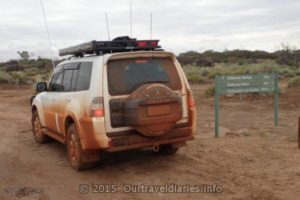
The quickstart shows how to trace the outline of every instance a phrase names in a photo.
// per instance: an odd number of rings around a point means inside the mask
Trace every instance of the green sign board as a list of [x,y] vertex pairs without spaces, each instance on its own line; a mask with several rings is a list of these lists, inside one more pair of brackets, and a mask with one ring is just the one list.
[[271,93],[275,95],[274,102],[275,111],[274,114],[274,122],[276,127],[278,124],[278,77],[276,73],[269,74],[265,74],[261,73],[261,74],[234,75],[222,76],[216,76],[215,79],[215,136],[218,137],[219,133],[219,96],[222,95],[236,94],[257,93]]
[[275,91],[275,74],[251,74],[249,75],[227,76],[222,76],[218,77],[219,94],[231,94],[250,93],[263,93],[267,92],[271,93],[271,92]]

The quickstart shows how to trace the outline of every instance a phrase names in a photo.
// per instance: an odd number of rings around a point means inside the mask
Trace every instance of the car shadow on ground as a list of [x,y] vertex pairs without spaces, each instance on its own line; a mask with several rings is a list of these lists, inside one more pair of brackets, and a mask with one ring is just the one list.
[[[125,168],[136,167],[142,167],[140,166],[147,167],[159,168],[160,164],[163,169],[165,165],[169,165],[164,161],[169,160],[171,163],[181,157],[180,153],[172,155],[163,155],[158,152],[155,152],[151,150],[141,150],[137,149],[135,150],[130,150],[118,152],[99,152],[100,156],[100,161],[97,162],[93,168],[85,171],[92,171],[94,172],[100,170],[109,169],[113,169],[113,168],[117,169],[121,166]],[[65,145],[53,140],[51,142],[44,144],[33,144],[34,151],[38,152],[39,156],[47,157],[49,162],[50,158],[56,163],[60,165],[60,167],[67,167],[71,168],[68,162],[67,149]],[[35,141],[31,141],[32,143]]]

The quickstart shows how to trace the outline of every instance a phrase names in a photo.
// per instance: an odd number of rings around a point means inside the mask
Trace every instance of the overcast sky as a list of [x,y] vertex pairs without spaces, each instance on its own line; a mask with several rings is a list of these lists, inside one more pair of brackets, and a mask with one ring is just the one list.
[[[153,12],[153,38],[160,39],[164,49],[178,53],[189,50],[204,51],[209,49],[221,51],[225,49],[241,49],[274,51],[280,49],[282,42],[293,46],[300,47],[300,0],[292,0],[204,0],[132,0],[133,36],[142,39],[148,39],[150,30],[150,13]],[[54,55],[58,57],[58,49],[90,40],[108,40],[105,19],[105,11],[108,15],[111,38],[123,35],[130,35],[130,23],[129,0],[43,0],[48,21]],[[0,62],[14,58],[18,58],[17,51],[26,50],[36,56],[49,57],[49,48],[46,31],[40,4],[40,0],[0,0]]]

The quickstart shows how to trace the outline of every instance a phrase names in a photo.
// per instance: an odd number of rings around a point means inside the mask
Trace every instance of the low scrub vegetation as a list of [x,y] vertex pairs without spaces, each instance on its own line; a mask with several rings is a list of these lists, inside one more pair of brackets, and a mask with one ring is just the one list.
[[288,83],[288,86],[291,87],[296,86],[300,86],[300,76],[296,76],[296,77],[290,79]]
[[11,77],[8,73],[4,71],[0,71],[0,83],[10,83],[11,79]]
[[195,82],[191,80],[202,80],[202,82],[207,80],[212,79],[217,75],[239,75],[244,74],[267,73],[272,73],[274,72],[279,74],[279,78],[292,78],[300,75],[300,68],[292,67],[286,65],[282,65],[273,60],[264,60],[257,63],[247,64],[241,65],[234,63],[219,63],[212,67],[201,67],[193,65],[189,65],[183,66],[183,70],[184,70],[187,76],[189,81]]
[[178,59],[181,63],[189,81],[192,83],[201,83],[213,78],[217,75],[239,75],[244,74],[267,73],[275,72],[279,74],[279,78],[293,78],[300,75],[300,51],[295,48],[282,44],[282,50],[270,53],[262,51],[234,50],[219,52],[209,50],[204,52],[189,51],[178,55]]
[[209,98],[214,96],[215,94],[215,88],[216,87],[213,86],[209,87],[209,88],[205,90],[204,95],[206,98]]
[[[283,49],[272,53],[261,51],[235,50],[219,52],[213,51],[206,51],[202,53],[191,51],[179,54],[177,57],[179,61],[182,65],[183,69],[187,76],[188,81],[193,84],[203,83],[213,79],[217,75],[234,75],[260,73],[270,73],[275,72],[279,74],[279,78],[289,78],[290,80],[289,86],[295,86],[299,84],[300,70],[300,51],[285,45],[282,45]],[[42,58],[35,59],[31,59],[27,51],[21,51],[17,53],[21,56],[19,60],[12,60],[0,63],[0,83],[33,84],[38,81],[44,81],[48,79],[52,71],[52,67],[51,60]]]
[[47,80],[52,70],[51,60],[47,59],[39,58],[34,60],[32,59],[30,60],[26,58],[27,59],[15,60],[11,60],[7,62],[0,63],[0,83],[13,84],[33,84],[39,81]]
[[289,45],[282,44],[282,50],[270,53],[270,52],[263,51],[235,50],[227,50],[220,52],[210,50],[203,52],[190,51],[183,53],[179,54],[177,58],[184,65],[193,65],[205,67],[212,67],[219,63],[235,63],[240,65],[249,64],[253,64],[258,63],[262,60],[273,60],[277,63],[281,65],[287,65],[293,67],[300,67],[300,51],[293,47],[287,46]]

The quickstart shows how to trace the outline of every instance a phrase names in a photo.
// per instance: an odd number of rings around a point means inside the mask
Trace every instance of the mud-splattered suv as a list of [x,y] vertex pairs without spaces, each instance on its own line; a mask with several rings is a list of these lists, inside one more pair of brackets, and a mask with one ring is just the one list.
[[195,128],[195,108],[191,90],[183,71],[181,67],[173,53],[158,50],[158,40],[138,40],[127,38],[118,38],[112,41],[104,42],[93,41],[61,50],[59,55],[76,55],[59,64],[55,69],[50,79],[49,83],[41,82],[37,84],[38,95],[32,101],[32,123],[34,139],[39,143],[44,143],[51,138],[59,141],[67,145],[69,161],[72,167],[78,170],[90,167],[99,159],[99,151],[106,151],[111,152],[132,149],[151,149],[157,152],[168,154],[174,153],[189,140],[193,139]]

